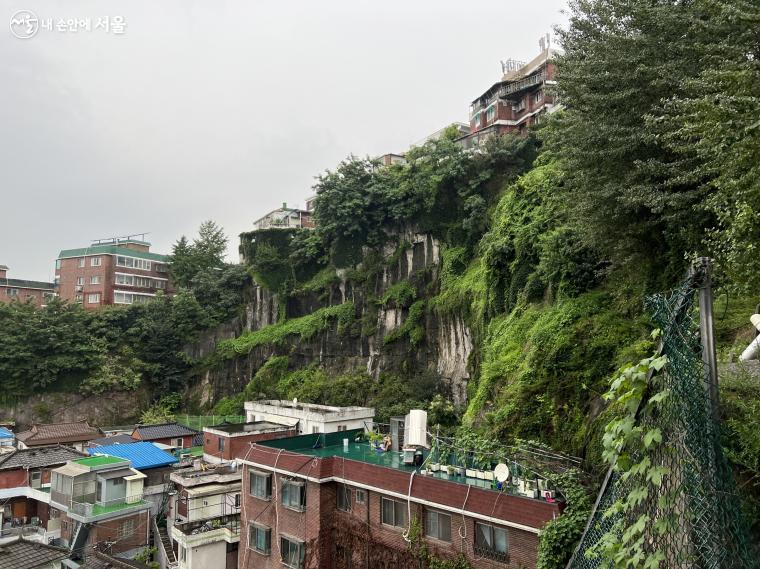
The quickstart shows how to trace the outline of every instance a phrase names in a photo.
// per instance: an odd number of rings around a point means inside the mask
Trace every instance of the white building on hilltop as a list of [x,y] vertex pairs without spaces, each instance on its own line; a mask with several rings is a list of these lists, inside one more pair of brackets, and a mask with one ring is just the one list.
[[246,422],[261,421],[268,421],[297,426],[299,434],[321,433],[329,433],[361,428],[365,428],[365,423],[370,424],[374,421],[375,412],[373,408],[355,406],[345,407],[300,403],[296,400],[291,401],[279,400],[266,400],[260,401],[245,402]]

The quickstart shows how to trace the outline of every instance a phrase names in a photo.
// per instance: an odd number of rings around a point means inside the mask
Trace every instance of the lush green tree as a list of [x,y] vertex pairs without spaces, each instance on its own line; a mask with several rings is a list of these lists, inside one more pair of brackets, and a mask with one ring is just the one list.
[[662,102],[682,94],[686,80],[697,76],[707,65],[702,44],[687,32],[697,26],[701,15],[692,2],[632,0],[573,0],[570,4],[568,29],[558,31],[564,52],[557,60],[559,94],[565,109],[544,133],[552,153],[561,159],[564,176],[562,192],[567,210],[572,213],[582,236],[616,266],[635,264],[640,272],[657,263],[651,273],[660,278],[653,286],[667,286],[684,271],[684,252],[697,250],[710,217],[701,205],[706,191],[691,173],[697,161],[692,151],[675,152],[666,144],[658,120],[663,117]]
[[175,284],[182,287],[190,287],[193,279],[202,271],[218,268],[222,268],[225,264],[225,257],[228,240],[222,228],[213,221],[209,220],[202,223],[199,228],[198,235],[190,244],[184,235],[176,242],[169,257],[169,266],[172,277]]

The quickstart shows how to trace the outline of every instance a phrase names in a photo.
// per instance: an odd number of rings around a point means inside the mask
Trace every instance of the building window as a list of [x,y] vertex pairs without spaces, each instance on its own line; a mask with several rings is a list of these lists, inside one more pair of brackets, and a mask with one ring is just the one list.
[[90,284],[95,285],[99,285],[101,282],[101,277],[98,275],[94,275],[90,277]]
[[433,538],[442,541],[451,541],[451,516],[449,515],[434,511],[425,511],[425,536]]
[[359,504],[365,504],[366,502],[366,491],[362,489],[357,489],[356,492],[356,503]]
[[338,425],[337,427],[337,431],[340,432],[348,430],[346,425]]
[[493,121],[495,117],[496,111],[496,104],[493,105],[487,109],[486,114],[486,121],[489,123]]
[[225,439],[221,437],[219,437],[218,442],[218,450],[219,452],[223,452],[225,449]]
[[76,285],[78,286],[82,286],[85,284],[85,280],[84,276],[81,276],[77,277]]
[[88,294],[88,303],[91,304],[99,304],[100,302],[100,294],[98,293],[94,293],[92,294]]
[[473,123],[473,127],[476,128],[480,126],[480,118],[481,114],[482,113],[478,112],[474,114],[472,119]]
[[282,502],[283,506],[293,509],[301,511],[305,510],[306,504],[306,487],[304,482],[288,481],[284,481],[282,485]]
[[84,268],[85,266],[85,259],[86,258],[82,257],[78,259],[78,267],[80,268]]
[[320,432],[319,427],[320,426],[312,426],[312,434],[318,433]]
[[407,505],[406,503],[383,497],[381,500],[381,522],[384,524],[397,527],[406,527],[407,523]]
[[343,511],[350,512],[352,508],[351,500],[352,492],[350,488],[344,484],[338,484],[337,491],[337,509]]
[[533,100],[534,100],[534,103],[540,103],[543,95],[541,90],[539,90],[535,92]]
[[17,297],[19,294],[19,289],[17,288],[11,288],[7,289],[7,295],[13,297]]
[[171,446],[178,448],[183,448],[183,438],[179,437],[180,438],[175,438],[171,440]]
[[75,294],[75,302],[79,303],[83,303],[83,300],[84,296],[82,293],[79,293]]
[[158,280],[154,280],[156,281],[153,281],[154,288],[164,290],[162,289],[166,289],[166,281]]
[[97,267],[101,266],[102,262],[101,257],[91,257],[90,262],[90,266],[93,267]]
[[61,259],[57,259],[55,262],[55,269],[60,271],[62,263]]
[[250,474],[250,494],[255,497],[266,500],[270,500],[272,495],[272,478],[271,474],[251,471]]
[[253,550],[266,555],[270,554],[271,548],[271,529],[267,527],[256,524],[251,524],[249,527],[249,532],[248,547]]
[[125,482],[126,481],[122,478],[113,478],[112,481],[113,485],[117,486],[119,485],[123,485]]
[[143,270],[151,270],[151,262],[146,260],[131,257],[121,256],[117,256],[117,260],[116,262],[117,266],[132,268]]
[[281,559],[283,564],[294,569],[300,569],[304,566],[305,556],[305,543],[282,536],[281,535],[280,540]]
[[163,273],[167,273],[168,271],[168,267],[166,264],[156,263],[155,266],[155,270],[158,272]]
[[508,538],[506,529],[487,524],[475,522],[475,553],[480,556],[502,561],[508,561]]
[[186,548],[180,544],[178,544],[179,558],[182,563],[186,563],[187,559],[186,550]]
[[234,495],[234,508],[240,508],[241,504],[241,495],[238,493]]
[[121,523],[117,531],[117,539],[123,539],[133,535],[134,533],[134,519],[128,519]]

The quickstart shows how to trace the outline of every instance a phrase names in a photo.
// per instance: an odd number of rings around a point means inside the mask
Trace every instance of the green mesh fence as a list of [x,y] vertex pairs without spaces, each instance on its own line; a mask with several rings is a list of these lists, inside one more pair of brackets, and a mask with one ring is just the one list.
[[[671,394],[662,404],[656,417],[639,418],[640,424],[655,424],[662,432],[663,442],[651,456],[652,464],[665,466],[669,471],[656,491],[652,491],[636,511],[615,515],[610,508],[618,499],[628,495],[631,483],[622,480],[612,468],[607,475],[588,526],[575,553],[568,564],[568,568],[591,569],[611,567],[610,562],[593,556],[591,550],[624,514],[632,521],[645,514],[653,521],[675,514],[678,520],[676,529],[660,536],[651,526],[645,530],[643,550],[647,555],[661,552],[666,557],[659,567],[720,568],[756,567],[757,563],[749,557],[746,527],[743,522],[733,476],[721,448],[718,428],[711,416],[712,407],[706,392],[706,373],[703,361],[696,299],[700,274],[687,278],[680,288],[668,295],[657,295],[648,299],[647,306],[662,333],[662,351],[669,359],[664,369],[650,378],[650,394],[669,388]],[[630,567],[642,566],[643,562],[631,562]]]

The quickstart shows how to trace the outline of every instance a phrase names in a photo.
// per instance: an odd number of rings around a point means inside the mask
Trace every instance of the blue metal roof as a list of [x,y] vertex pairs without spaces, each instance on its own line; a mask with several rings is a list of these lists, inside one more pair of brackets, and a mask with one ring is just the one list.
[[132,467],[138,470],[147,469],[170,465],[179,461],[176,457],[160,449],[150,442],[136,442],[134,443],[107,445],[88,449],[89,454],[93,455],[98,454],[104,454],[130,460],[132,463]]
[[15,438],[15,436],[11,431],[4,427],[0,427],[0,438]]

